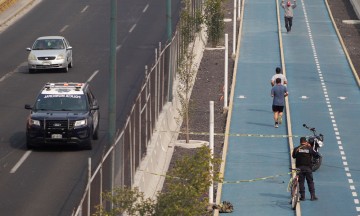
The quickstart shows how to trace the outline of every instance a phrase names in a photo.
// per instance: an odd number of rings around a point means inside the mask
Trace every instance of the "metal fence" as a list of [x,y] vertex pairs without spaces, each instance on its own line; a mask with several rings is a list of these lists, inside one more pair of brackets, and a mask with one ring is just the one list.
[[[102,199],[102,192],[111,191],[117,187],[133,185],[136,170],[146,154],[148,145],[154,132],[155,124],[165,104],[169,102],[169,97],[173,90],[172,84],[176,76],[176,72],[178,68],[180,59],[184,56],[187,47],[184,41],[188,41],[181,32],[181,26],[188,25],[180,19],[171,41],[163,48],[160,42],[158,49],[155,50],[155,61],[152,67],[145,66],[145,71],[146,75],[143,84],[128,116],[123,129],[119,131],[113,144],[103,156],[100,163],[97,165],[95,170],[91,170],[91,158],[89,158],[88,179],[84,194],[79,204],[74,210],[72,215],[77,216],[90,215],[96,212],[95,206],[102,205],[107,209],[111,209],[111,204],[105,203]],[[195,11],[202,10],[203,0],[191,0],[190,10],[195,17]],[[198,26],[192,26],[191,35],[186,35],[193,38]]]

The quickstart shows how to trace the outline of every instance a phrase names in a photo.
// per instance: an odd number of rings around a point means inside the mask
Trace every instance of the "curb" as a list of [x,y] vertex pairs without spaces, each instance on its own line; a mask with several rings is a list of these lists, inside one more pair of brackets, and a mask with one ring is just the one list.
[[32,8],[29,6],[35,5],[41,1],[42,0],[3,0],[0,4],[0,33],[6,29],[11,23],[16,21],[17,17],[20,17],[20,15],[26,13],[27,9]]

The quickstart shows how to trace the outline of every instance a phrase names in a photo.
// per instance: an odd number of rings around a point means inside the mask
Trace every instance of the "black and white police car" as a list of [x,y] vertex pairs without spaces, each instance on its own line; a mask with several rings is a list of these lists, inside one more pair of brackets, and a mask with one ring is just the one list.
[[91,91],[88,83],[60,82],[62,83],[48,83],[42,88],[33,106],[26,104],[24,108],[30,110],[26,126],[26,144],[29,149],[46,145],[76,145],[88,149],[92,149],[92,140],[98,139],[100,113],[98,104],[96,99]]

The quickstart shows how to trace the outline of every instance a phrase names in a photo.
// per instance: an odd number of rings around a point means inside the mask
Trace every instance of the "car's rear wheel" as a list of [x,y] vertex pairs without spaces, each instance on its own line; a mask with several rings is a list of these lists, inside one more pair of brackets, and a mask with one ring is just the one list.
[[73,68],[73,59],[69,64],[68,68],[69,66],[69,68]]

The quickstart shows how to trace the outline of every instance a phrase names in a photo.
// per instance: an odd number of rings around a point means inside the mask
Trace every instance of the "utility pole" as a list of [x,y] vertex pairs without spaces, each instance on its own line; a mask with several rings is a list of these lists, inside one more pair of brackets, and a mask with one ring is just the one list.
[[[108,138],[109,144],[110,146],[114,144],[115,137],[116,123],[116,81],[117,83],[116,75],[117,69],[116,57],[117,35],[117,0],[111,0],[111,5],[110,28],[110,45],[109,78],[109,88],[108,111],[109,115]],[[113,191],[114,185],[114,150],[111,159],[111,168],[110,172],[109,181],[110,190]],[[113,208],[113,204],[110,202],[109,210]]]
[[116,74],[116,57],[117,35],[117,0],[111,0],[111,4],[110,31],[110,49],[109,82],[109,94],[108,103],[109,123],[109,127],[108,138],[110,145],[111,145],[114,140],[115,131],[116,125]]
[[[168,66],[169,78],[168,83],[169,81],[168,90],[168,101],[171,102],[172,102],[173,96],[173,76],[172,63],[171,58],[172,60],[172,55],[171,57],[172,52],[171,47],[168,52],[169,58],[168,62],[169,62]],[[171,0],[167,0],[166,3],[166,12],[167,30],[167,41],[170,42],[171,42],[172,34],[172,21],[171,4]]]

